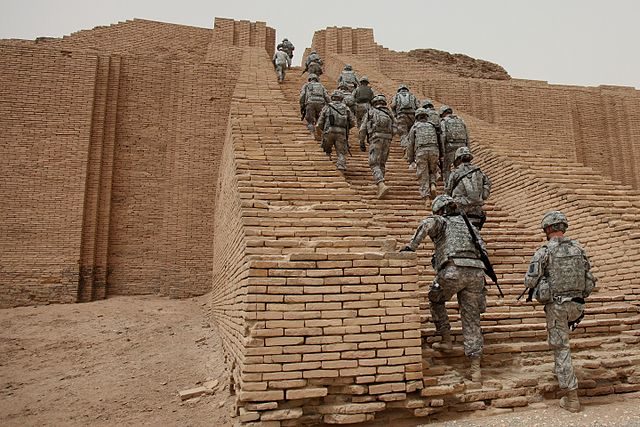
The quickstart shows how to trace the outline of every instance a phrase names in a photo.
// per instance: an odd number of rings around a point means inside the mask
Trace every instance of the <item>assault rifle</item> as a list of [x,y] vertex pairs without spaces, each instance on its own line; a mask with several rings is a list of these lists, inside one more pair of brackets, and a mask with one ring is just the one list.
[[304,75],[308,70],[308,65],[310,64],[307,64],[302,72],[301,75]]
[[491,278],[493,282],[496,286],[499,292],[499,296],[504,299],[504,295],[498,283],[497,277],[492,265],[488,257],[486,250],[481,246],[475,229],[470,222],[468,218],[464,212],[460,212],[461,215],[467,227],[470,234],[475,247],[479,251],[481,260],[485,266],[484,270],[486,275]]
[[306,115],[306,105],[304,105],[300,107],[301,119],[301,121],[304,120],[304,119]]

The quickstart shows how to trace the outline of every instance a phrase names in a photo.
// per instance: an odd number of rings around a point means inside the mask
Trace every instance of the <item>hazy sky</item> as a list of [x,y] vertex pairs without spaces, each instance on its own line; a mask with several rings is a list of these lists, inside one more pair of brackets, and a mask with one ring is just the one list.
[[298,60],[304,48],[309,46],[314,31],[329,26],[373,27],[376,41],[386,47],[400,51],[422,48],[433,48],[455,53],[461,53],[500,64],[515,78],[545,80],[552,83],[596,86],[602,84],[640,87],[640,1],[636,0],[453,0],[436,2],[431,0],[342,1],[330,0],[319,1],[197,0],[168,1],[160,0],[107,0],[98,2],[90,0],[0,0],[0,38],[18,38],[33,39],[40,36],[58,37],[75,31],[134,18],[140,18],[210,28],[216,16],[265,22],[276,29],[278,41],[287,36],[297,46]]

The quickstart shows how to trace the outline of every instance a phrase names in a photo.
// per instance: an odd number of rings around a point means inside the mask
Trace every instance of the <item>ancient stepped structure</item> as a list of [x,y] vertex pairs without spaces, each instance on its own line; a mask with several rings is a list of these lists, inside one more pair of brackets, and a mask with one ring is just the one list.
[[639,188],[640,95],[635,89],[615,87],[583,88],[512,79],[496,64],[431,52],[395,52],[376,44],[371,29],[329,28],[315,32],[312,45],[326,60],[324,82],[331,90],[341,69],[349,62],[360,75],[367,74],[375,90],[392,96],[399,83],[407,83],[418,96],[453,106],[470,126],[475,160],[493,179],[493,192],[483,233],[505,297],[499,300],[495,287],[488,287],[488,308],[481,319],[485,338],[484,381],[479,384],[468,381],[455,300],[448,306],[458,346],[448,356],[430,349],[435,337],[425,295],[434,275],[428,260],[433,247],[426,241],[416,254],[398,253],[428,212],[395,139],[387,167],[387,182],[393,189],[385,200],[377,200],[365,154],[357,149],[357,132],[351,131],[352,151],[346,174],[339,173],[299,120],[298,93],[306,77],[295,67],[279,85],[270,61],[277,36],[265,23],[216,19],[212,30],[137,19],[60,38],[0,41],[0,110],[2,186],[0,304],[5,307],[40,303],[91,301],[113,295],[154,293],[179,297],[210,293],[212,319],[222,335],[238,423],[248,426],[282,426],[325,423],[336,424],[430,416],[444,412],[468,412],[471,416],[539,406],[558,395],[541,307],[516,301],[531,254],[543,240],[538,221],[547,209],[562,209],[570,218],[570,235],[586,245],[600,286],[589,299],[585,318],[571,338],[582,395],[595,396],[640,391],[640,297]]

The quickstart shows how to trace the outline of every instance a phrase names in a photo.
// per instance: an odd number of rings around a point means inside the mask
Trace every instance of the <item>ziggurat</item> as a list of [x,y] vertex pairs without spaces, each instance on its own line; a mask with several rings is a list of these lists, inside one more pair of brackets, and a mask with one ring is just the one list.
[[[424,244],[417,254],[397,253],[427,212],[396,138],[387,165],[388,198],[377,200],[364,153],[353,148],[346,174],[339,173],[299,120],[298,93],[306,78],[294,67],[278,85],[271,61],[276,41],[275,30],[262,23],[216,18],[213,30],[136,19],[55,39],[0,40],[1,235],[0,250],[0,307],[93,301],[114,295],[157,294],[179,297],[210,293],[212,319],[222,336],[239,423],[264,427],[324,423],[339,424],[466,411],[493,413],[537,404],[557,393],[542,311],[517,300],[530,256],[543,239],[538,220],[548,209],[561,209],[570,219],[569,235],[587,247],[600,286],[588,300],[585,319],[571,337],[581,395],[594,396],[640,391],[640,228],[640,94],[634,88],[561,86],[511,78],[497,65],[431,51],[394,52],[375,43],[372,29],[329,28],[315,32],[312,45],[325,60],[324,84],[331,89],[346,62],[360,75],[367,74],[374,89],[389,95],[405,82],[419,98],[452,105],[470,127],[475,161],[494,182],[483,233],[506,299],[498,300],[496,288],[489,287],[488,309],[482,318],[485,347],[482,386],[473,386],[463,378],[465,359],[460,348],[448,357],[430,348],[434,335],[425,294],[434,274],[429,263],[431,244]],[[453,332],[460,341],[460,325],[455,303],[450,304]]]

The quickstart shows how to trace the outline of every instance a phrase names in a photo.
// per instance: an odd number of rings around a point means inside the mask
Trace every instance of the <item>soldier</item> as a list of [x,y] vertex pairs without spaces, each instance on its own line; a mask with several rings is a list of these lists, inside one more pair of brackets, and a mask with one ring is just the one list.
[[307,58],[305,62],[305,72],[308,71],[311,75],[311,73],[315,74],[319,76],[323,74],[322,65],[323,65],[323,61],[319,55],[315,50],[312,50]]
[[441,120],[440,124],[441,132],[440,137],[441,151],[443,154],[443,182],[447,184],[457,149],[463,146],[468,146],[469,137],[466,125],[462,119],[458,116],[453,114],[452,108],[446,105],[440,107],[439,113]]
[[355,108],[355,112],[357,123],[358,129],[361,125],[362,121],[364,115],[369,108],[370,107],[370,103],[374,96],[373,90],[369,86],[369,81],[367,76],[362,76],[359,82],[359,86],[353,91],[353,95],[356,103]]
[[589,260],[585,252],[576,241],[564,236],[568,226],[568,220],[561,211],[550,211],[543,216],[541,225],[549,242],[540,247],[533,256],[524,280],[525,286],[529,293],[527,301],[531,301],[534,296],[545,308],[549,345],[554,352],[555,372],[561,389],[567,392],[560,400],[560,406],[571,412],[580,412],[580,404],[577,393],[578,385],[571,359],[569,340],[570,329],[574,329],[584,316],[584,299],[588,297],[595,287],[597,279],[592,275]]
[[278,77],[278,82],[281,83],[284,81],[285,75],[285,70],[290,67],[290,59],[288,54],[284,51],[282,47],[279,47],[272,58],[272,62],[277,73]]
[[[470,377],[475,382],[481,381],[480,361],[483,350],[483,338],[480,325],[480,314],[486,309],[484,270],[484,265],[480,258],[482,252],[486,255],[486,249],[483,241],[477,230],[470,223],[468,226],[457,210],[454,200],[448,195],[438,195],[431,204],[433,214],[422,221],[409,244],[401,251],[415,251],[427,234],[434,243],[435,247],[432,259],[432,264],[436,272],[436,277],[428,292],[431,314],[437,332],[442,338],[441,342],[433,344],[433,348],[445,352],[452,351],[451,329],[445,305],[455,293],[457,296],[461,319],[465,355],[471,360]],[[475,244],[471,232],[478,238]]]
[[387,107],[385,95],[379,94],[372,99],[371,103],[372,107],[366,113],[359,129],[359,134],[360,150],[364,152],[366,149],[365,140],[369,141],[369,165],[372,171],[373,178],[378,188],[377,198],[381,199],[388,193],[389,189],[384,182],[386,163],[389,153],[389,148],[394,134],[396,130],[396,124],[392,113]]
[[415,113],[415,122],[408,134],[407,159],[411,164],[415,163],[421,197],[425,199],[430,196],[433,200],[436,196],[436,183],[438,167],[438,161],[440,157],[440,153],[436,128],[429,120],[429,114],[427,110],[423,108],[418,108]]
[[454,199],[459,209],[465,213],[475,227],[481,230],[486,220],[486,215],[483,207],[485,202],[490,195],[491,187],[491,183],[487,175],[483,173],[479,167],[471,163],[473,156],[468,147],[464,146],[457,149],[454,162],[455,169],[451,173],[445,187],[445,193]]
[[300,94],[300,105],[302,118],[306,120],[309,131],[313,133],[315,124],[324,105],[330,101],[330,99],[325,88],[318,80],[317,75],[310,73],[308,77],[308,81],[302,88]]
[[394,113],[398,124],[398,132],[400,136],[400,141],[401,145],[405,150],[405,159],[406,157],[406,151],[408,143],[407,136],[415,120],[415,112],[419,105],[417,98],[411,93],[405,84],[400,85],[394,98],[391,104],[391,109]]
[[325,152],[330,155],[334,146],[337,154],[336,168],[341,171],[346,171],[346,155],[349,151],[348,140],[349,130],[354,126],[355,122],[354,117],[349,109],[343,101],[343,93],[336,89],[331,96],[331,102],[326,105],[322,110],[316,126],[317,132],[322,131],[323,136],[322,147]]
[[339,87],[343,82],[350,86],[350,90],[354,90],[358,85],[358,80],[350,64],[346,64],[337,81]]
[[426,99],[422,102],[421,107],[427,110],[428,114],[428,121],[433,124],[436,128],[439,136],[441,132],[440,127],[440,117],[438,113],[435,109],[433,102],[429,99]]
[[349,108],[354,116],[355,118],[355,99],[352,93],[350,86],[345,83],[342,83],[338,88],[339,91],[342,92],[343,96],[343,101],[345,105]]
[[288,66],[287,68],[290,68],[292,57],[293,59],[293,53],[295,49],[294,45],[286,38],[284,38],[280,44],[279,43],[277,47],[278,51],[281,47],[284,52],[286,52],[289,57]]

